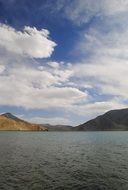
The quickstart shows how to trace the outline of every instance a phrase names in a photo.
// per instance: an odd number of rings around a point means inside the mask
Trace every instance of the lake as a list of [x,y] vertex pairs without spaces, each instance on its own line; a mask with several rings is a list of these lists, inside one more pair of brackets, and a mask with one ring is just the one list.
[[128,132],[0,132],[0,190],[83,190],[128,190]]

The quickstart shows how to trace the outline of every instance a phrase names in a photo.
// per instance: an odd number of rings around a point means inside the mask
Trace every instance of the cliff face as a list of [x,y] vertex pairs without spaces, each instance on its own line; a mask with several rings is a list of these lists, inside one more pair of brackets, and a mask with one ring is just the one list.
[[0,131],[45,131],[49,130],[45,127],[41,126],[37,124],[32,124],[23,120],[20,119],[9,113],[5,113],[5,114],[0,115]]
[[128,129],[128,109],[122,109],[118,110],[112,110],[108,112],[107,112],[104,114],[97,117],[96,118],[89,121],[74,128],[74,130],[79,131],[127,131]]

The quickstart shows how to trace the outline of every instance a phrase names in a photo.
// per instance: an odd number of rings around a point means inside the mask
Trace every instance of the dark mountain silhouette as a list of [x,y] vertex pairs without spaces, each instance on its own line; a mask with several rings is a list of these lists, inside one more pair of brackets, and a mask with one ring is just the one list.
[[104,114],[99,116],[94,119],[90,120],[85,123],[75,127],[74,130],[77,131],[127,131],[128,129],[128,108],[126,109],[112,110],[107,112]]
[[46,127],[38,125],[39,124],[34,124],[30,123],[18,118],[18,117],[15,116],[10,113],[5,113],[1,115],[0,116],[0,131],[47,131],[48,129]]
[[42,125],[48,128],[48,131],[72,131],[72,129],[73,127],[69,125],[52,125],[48,124],[44,124]]

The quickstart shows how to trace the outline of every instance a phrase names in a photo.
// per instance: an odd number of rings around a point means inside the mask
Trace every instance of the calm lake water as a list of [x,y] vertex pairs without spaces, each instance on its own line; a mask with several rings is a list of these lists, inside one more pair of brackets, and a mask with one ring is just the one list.
[[1,132],[0,135],[0,190],[83,190],[128,190],[128,132]]

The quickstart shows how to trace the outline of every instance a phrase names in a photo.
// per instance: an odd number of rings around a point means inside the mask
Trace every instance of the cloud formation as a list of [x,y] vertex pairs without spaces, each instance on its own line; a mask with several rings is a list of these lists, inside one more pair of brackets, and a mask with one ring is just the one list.
[[[8,63],[4,68],[4,65],[0,65],[1,70],[0,77],[0,92],[1,90],[0,99],[0,105],[6,105],[23,107],[27,109],[31,108],[32,109],[39,109],[56,107],[57,108],[67,108],[74,104],[78,103],[87,98],[88,95],[87,92],[83,92],[77,88],[65,86],[65,83],[67,83],[72,73],[68,68],[51,68],[46,62],[43,66],[34,66],[28,63],[28,65],[23,63],[22,64],[22,60],[21,60],[21,64],[11,64],[10,62],[10,68]],[[28,58],[28,62],[31,61]]]
[[57,124],[63,125],[67,125],[72,124],[73,125],[72,121],[69,120],[69,118],[63,117],[47,117],[41,116],[43,117],[34,117],[27,119],[29,118],[25,118],[23,117],[24,120],[27,120],[33,123],[43,124],[41,123],[46,124],[59,125]]
[[[79,44],[79,48],[83,52],[83,61],[84,62],[76,64],[73,69],[76,74],[75,74],[78,78],[82,79],[92,86],[99,94],[118,96],[122,97],[122,101],[128,98],[127,94],[128,94],[127,88],[128,74],[127,76],[128,70],[128,61],[127,63],[128,53],[127,51],[128,47],[128,30],[127,25],[126,27],[120,30],[111,30],[105,33],[98,29],[99,28],[92,29],[92,28],[87,32],[85,32],[84,36]],[[84,54],[88,54],[90,55],[87,60],[85,56],[84,58]]]
[[56,43],[49,39],[49,31],[45,29],[38,30],[34,27],[25,26],[23,30],[24,31],[18,31],[11,27],[4,24],[0,24],[0,48],[8,51],[13,53],[29,57],[40,58],[45,58],[50,57],[53,51],[54,51],[54,47],[56,46]]
[[40,63],[32,58],[44,58],[50,56],[56,44],[52,41],[48,39],[49,32],[43,29],[39,31],[35,28],[25,27],[23,31],[17,31],[13,28],[6,25],[0,25],[0,52],[1,56],[0,67],[0,105],[15,106],[22,107],[28,109],[39,109],[55,107],[60,108],[65,108],[77,103],[87,98],[88,94],[74,87],[65,85],[68,81],[72,74],[72,72],[69,67],[65,67],[63,62],[60,63],[56,62],[44,62]]
[[[128,78],[127,61],[127,31],[126,27],[123,31],[118,31],[109,32],[104,34],[99,28],[92,28],[87,32],[83,32],[83,37],[77,45],[83,54],[83,61],[75,64],[70,63],[47,61],[40,63],[32,58],[29,53],[27,56],[23,53],[18,53],[8,48],[8,42],[5,47],[8,50],[4,51],[1,46],[0,51],[1,55],[0,70],[0,105],[4,105],[22,107],[26,109],[49,109],[53,108],[65,110],[70,113],[72,113],[89,118],[102,113],[110,109],[122,108],[125,107],[127,98],[127,82]],[[14,29],[3,26],[9,31],[7,37],[11,40],[11,34],[17,33],[24,36],[23,32],[16,32]],[[12,37],[11,46],[15,46],[16,42]],[[85,56],[87,52],[90,54],[87,60]],[[107,94],[108,98],[104,98]],[[24,35],[30,35],[29,33]],[[56,121],[59,121],[58,117]],[[4,42],[9,40],[4,40]]]
[[[84,117],[84,120],[95,116],[111,109],[114,109],[127,107],[128,103],[128,87],[127,83],[128,79],[128,28],[126,24],[128,17],[128,1],[122,0],[90,0],[70,1],[63,0],[61,1],[57,1],[58,5],[56,11],[62,11],[63,16],[72,22],[78,27],[82,25],[82,30],[79,30],[80,37],[77,41],[75,49],[80,57],[80,61],[73,63],[69,63],[43,60],[39,62],[35,58],[45,58],[50,57],[56,45],[49,37],[49,32],[43,29],[39,30],[29,27],[25,27],[23,31],[17,31],[13,28],[5,25],[0,25],[0,53],[1,57],[0,64],[0,105],[7,105],[21,107],[28,109],[60,109],[78,116]],[[59,118],[55,118],[56,121],[66,122],[70,119],[63,116]],[[39,118],[31,118],[34,120],[42,120],[42,118],[46,121],[52,121],[52,119],[43,117]],[[87,27],[86,23],[90,23],[89,27]]]
[[91,0],[81,0],[77,1],[77,0],[72,1],[68,1],[66,4],[67,1],[65,0],[58,2],[58,6],[60,9],[58,10],[63,10],[64,12],[65,17],[70,20],[75,24],[79,25],[87,23],[92,19],[95,17],[97,17],[103,19],[103,17],[110,16],[116,16],[128,11],[128,1],[126,0],[95,0],[97,1]]

